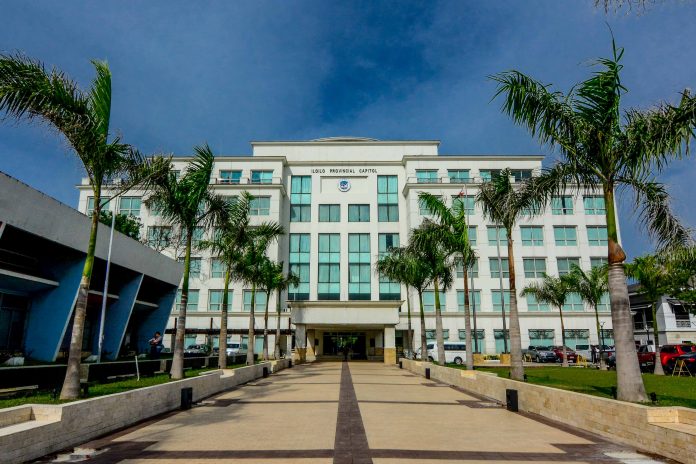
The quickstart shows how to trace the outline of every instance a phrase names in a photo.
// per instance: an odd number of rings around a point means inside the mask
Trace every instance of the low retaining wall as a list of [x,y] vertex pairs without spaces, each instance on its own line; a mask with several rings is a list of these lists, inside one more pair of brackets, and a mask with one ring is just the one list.
[[696,464],[696,410],[683,407],[654,407],[635,404],[501,378],[494,374],[443,367],[424,362],[402,359],[402,366],[415,374],[425,375],[425,367],[430,368],[430,379],[438,380],[490,398],[502,403],[506,403],[506,389],[518,390],[518,406],[520,411],[532,413],[601,435],[606,438],[685,463]]
[[157,415],[178,409],[181,403],[181,388],[193,387],[193,400],[197,401],[233,387],[262,377],[264,366],[272,373],[288,367],[289,359],[283,359],[230,370],[217,370],[194,377],[130,391],[57,405],[30,404],[0,410],[0,460],[4,463],[20,463],[80,444],[86,441]]

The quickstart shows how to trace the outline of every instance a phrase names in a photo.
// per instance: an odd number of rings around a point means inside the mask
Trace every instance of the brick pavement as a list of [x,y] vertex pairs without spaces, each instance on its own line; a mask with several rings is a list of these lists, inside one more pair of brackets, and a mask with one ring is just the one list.
[[157,464],[171,462],[202,463],[360,463],[446,463],[507,462],[592,463],[596,462],[637,464],[656,461],[604,438],[533,416],[508,412],[499,405],[484,398],[417,376],[404,370],[375,363],[353,362],[349,363],[329,362],[297,366],[208,399],[190,410],[168,414],[82,445],[82,450],[97,450],[89,460],[94,463]]

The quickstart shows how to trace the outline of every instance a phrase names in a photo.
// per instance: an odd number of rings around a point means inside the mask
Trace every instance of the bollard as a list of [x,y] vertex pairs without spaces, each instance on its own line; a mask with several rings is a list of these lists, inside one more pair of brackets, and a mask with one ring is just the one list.
[[193,400],[192,401],[193,395],[193,387],[186,387],[181,389],[181,410],[186,410],[191,409]]
[[293,366],[293,364],[292,359],[290,359],[288,364],[288,368],[292,368]]
[[518,412],[518,391],[514,389],[506,389],[506,407],[508,411],[514,412]]
[[264,366],[263,369],[263,378],[267,378],[269,375],[269,370],[267,366]]
[[425,377],[426,379],[430,379],[430,368],[425,368]]
[[403,364],[401,360],[399,362],[399,368],[402,369],[403,369]]

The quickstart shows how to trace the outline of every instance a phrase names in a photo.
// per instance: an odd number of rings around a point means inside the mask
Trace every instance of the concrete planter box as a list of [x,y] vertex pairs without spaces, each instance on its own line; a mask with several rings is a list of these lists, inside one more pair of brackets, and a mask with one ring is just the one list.
[[493,399],[504,404],[506,400],[506,389],[518,390],[519,411],[532,413],[600,435],[651,453],[657,454],[688,464],[696,464],[696,409],[681,407],[651,407],[516,381],[498,377],[494,374],[443,367],[427,363],[402,359],[403,367],[422,376],[426,367],[430,368],[431,379],[438,380]]
[[193,400],[196,401],[262,377],[264,366],[272,373],[288,367],[289,360],[285,359],[230,370],[215,370],[196,377],[94,398],[58,405],[29,404],[0,410],[0,454],[3,463],[22,463],[67,448],[160,414],[178,409],[181,401],[181,388],[193,387]]

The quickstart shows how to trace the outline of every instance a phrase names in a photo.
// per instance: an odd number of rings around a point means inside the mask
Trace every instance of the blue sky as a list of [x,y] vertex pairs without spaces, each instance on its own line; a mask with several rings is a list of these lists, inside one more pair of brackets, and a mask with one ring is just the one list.
[[[89,59],[108,59],[113,75],[112,129],[145,152],[161,151],[187,155],[194,145],[207,141],[219,155],[250,154],[249,140],[285,140],[351,135],[390,139],[441,139],[441,154],[547,154],[525,132],[500,113],[498,102],[490,102],[495,87],[485,76],[514,68],[564,89],[588,76],[590,59],[610,54],[609,23],[620,45],[626,48],[623,79],[630,92],[623,99],[626,106],[648,107],[661,100],[676,101],[679,91],[696,83],[696,2],[663,0],[641,13],[623,11],[607,15],[590,0],[559,1],[343,2],[334,1],[214,2],[163,1],[63,2],[3,1],[3,26],[0,30],[0,51],[21,51],[65,72],[87,87],[93,72]],[[0,169],[75,207],[78,195],[74,187],[83,173],[59,136],[41,127],[6,121],[0,124]],[[669,185],[677,212],[691,225],[696,227],[696,211],[689,185],[696,182],[694,158],[673,164],[660,178]],[[651,250],[651,245],[633,219],[630,204],[625,200],[622,206],[623,239],[630,256]]]

